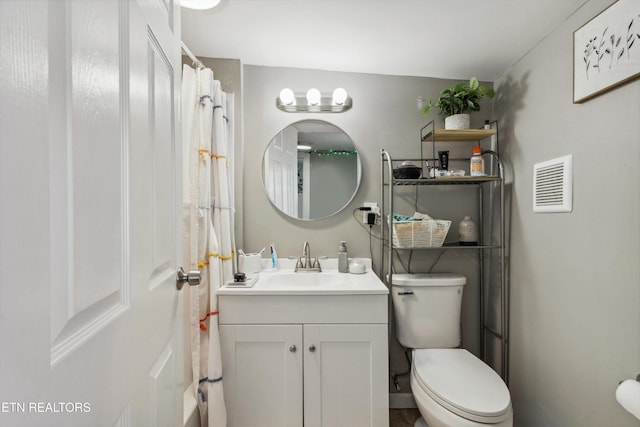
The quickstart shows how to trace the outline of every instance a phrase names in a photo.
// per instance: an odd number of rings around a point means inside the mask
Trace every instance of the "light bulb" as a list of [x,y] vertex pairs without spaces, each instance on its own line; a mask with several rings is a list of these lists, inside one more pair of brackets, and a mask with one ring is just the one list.
[[295,96],[293,91],[289,88],[285,88],[281,90],[279,97],[281,101],[284,105],[293,105],[295,100]]
[[315,88],[312,88],[307,91],[306,97],[309,105],[317,105],[320,103],[321,99],[321,94],[319,90]]
[[332,99],[333,97],[333,103],[337,105],[343,105],[345,102],[347,98],[347,93],[345,89],[343,88],[336,88],[333,92]]

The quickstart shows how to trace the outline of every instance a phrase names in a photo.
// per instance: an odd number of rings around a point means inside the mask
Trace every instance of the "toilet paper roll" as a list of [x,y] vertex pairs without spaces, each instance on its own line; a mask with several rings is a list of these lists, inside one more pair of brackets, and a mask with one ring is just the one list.
[[637,418],[640,419],[640,382],[632,379],[628,379],[619,384],[616,390],[616,399],[621,406]]

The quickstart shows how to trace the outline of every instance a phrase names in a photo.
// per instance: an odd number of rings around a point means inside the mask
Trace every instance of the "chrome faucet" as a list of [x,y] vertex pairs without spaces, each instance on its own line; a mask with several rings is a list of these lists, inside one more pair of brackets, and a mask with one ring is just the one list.
[[301,256],[296,263],[295,272],[322,272],[321,267],[318,258],[312,261],[309,242],[305,240],[303,247],[302,255]]
[[304,258],[303,264],[303,268],[309,268],[310,266],[311,261],[310,252],[310,246],[308,241],[305,241],[303,246],[303,250],[302,255]]

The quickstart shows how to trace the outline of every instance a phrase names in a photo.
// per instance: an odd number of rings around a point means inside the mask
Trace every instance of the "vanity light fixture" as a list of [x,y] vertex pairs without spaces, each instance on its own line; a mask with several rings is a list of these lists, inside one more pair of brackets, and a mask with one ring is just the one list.
[[308,145],[297,145],[297,150],[300,151],[311,151],[312,147]]
[[348,96],[347,91],[343,88],[337,88],[331,93],[321,93],[318,89],[314,88],[309,89],[306,93],[294,93],[290,88],[283,88],[276,100],[276,107],[281,110],[287,112],[316,112],[337,113],[347,111],[352,108],[352,99]]

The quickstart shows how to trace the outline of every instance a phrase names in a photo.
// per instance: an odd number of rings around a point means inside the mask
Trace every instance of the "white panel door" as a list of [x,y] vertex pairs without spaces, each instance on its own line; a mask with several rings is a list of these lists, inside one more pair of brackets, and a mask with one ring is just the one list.
[[264,170],[265,174],[265,183],[271,202],[282,211],[287,214],[294,217],[298,217],[298,165],[297,148],[298,134],[295,128],[289,126],[276,135],[270,144],[265,154]]
[[175,283],[175,272],[181,257],[179,217],[181,160],[179,133],[180,43],[179,6],[171,0],[56,0],[1,0],[0,5],[0,94],[0,340],[0,426],[178,426],[182,421],[182,380],[181,305]]
[[302,367],[302,325],[220,325],[220,333],[225,391],[229,427],[302,427],[303,412],[302,394],[303,390]]
[[389,422],[388,417],[387,344],[387,324],[341,324],[339,325],[304,325],[304,427],[373,427],[387,427]]

